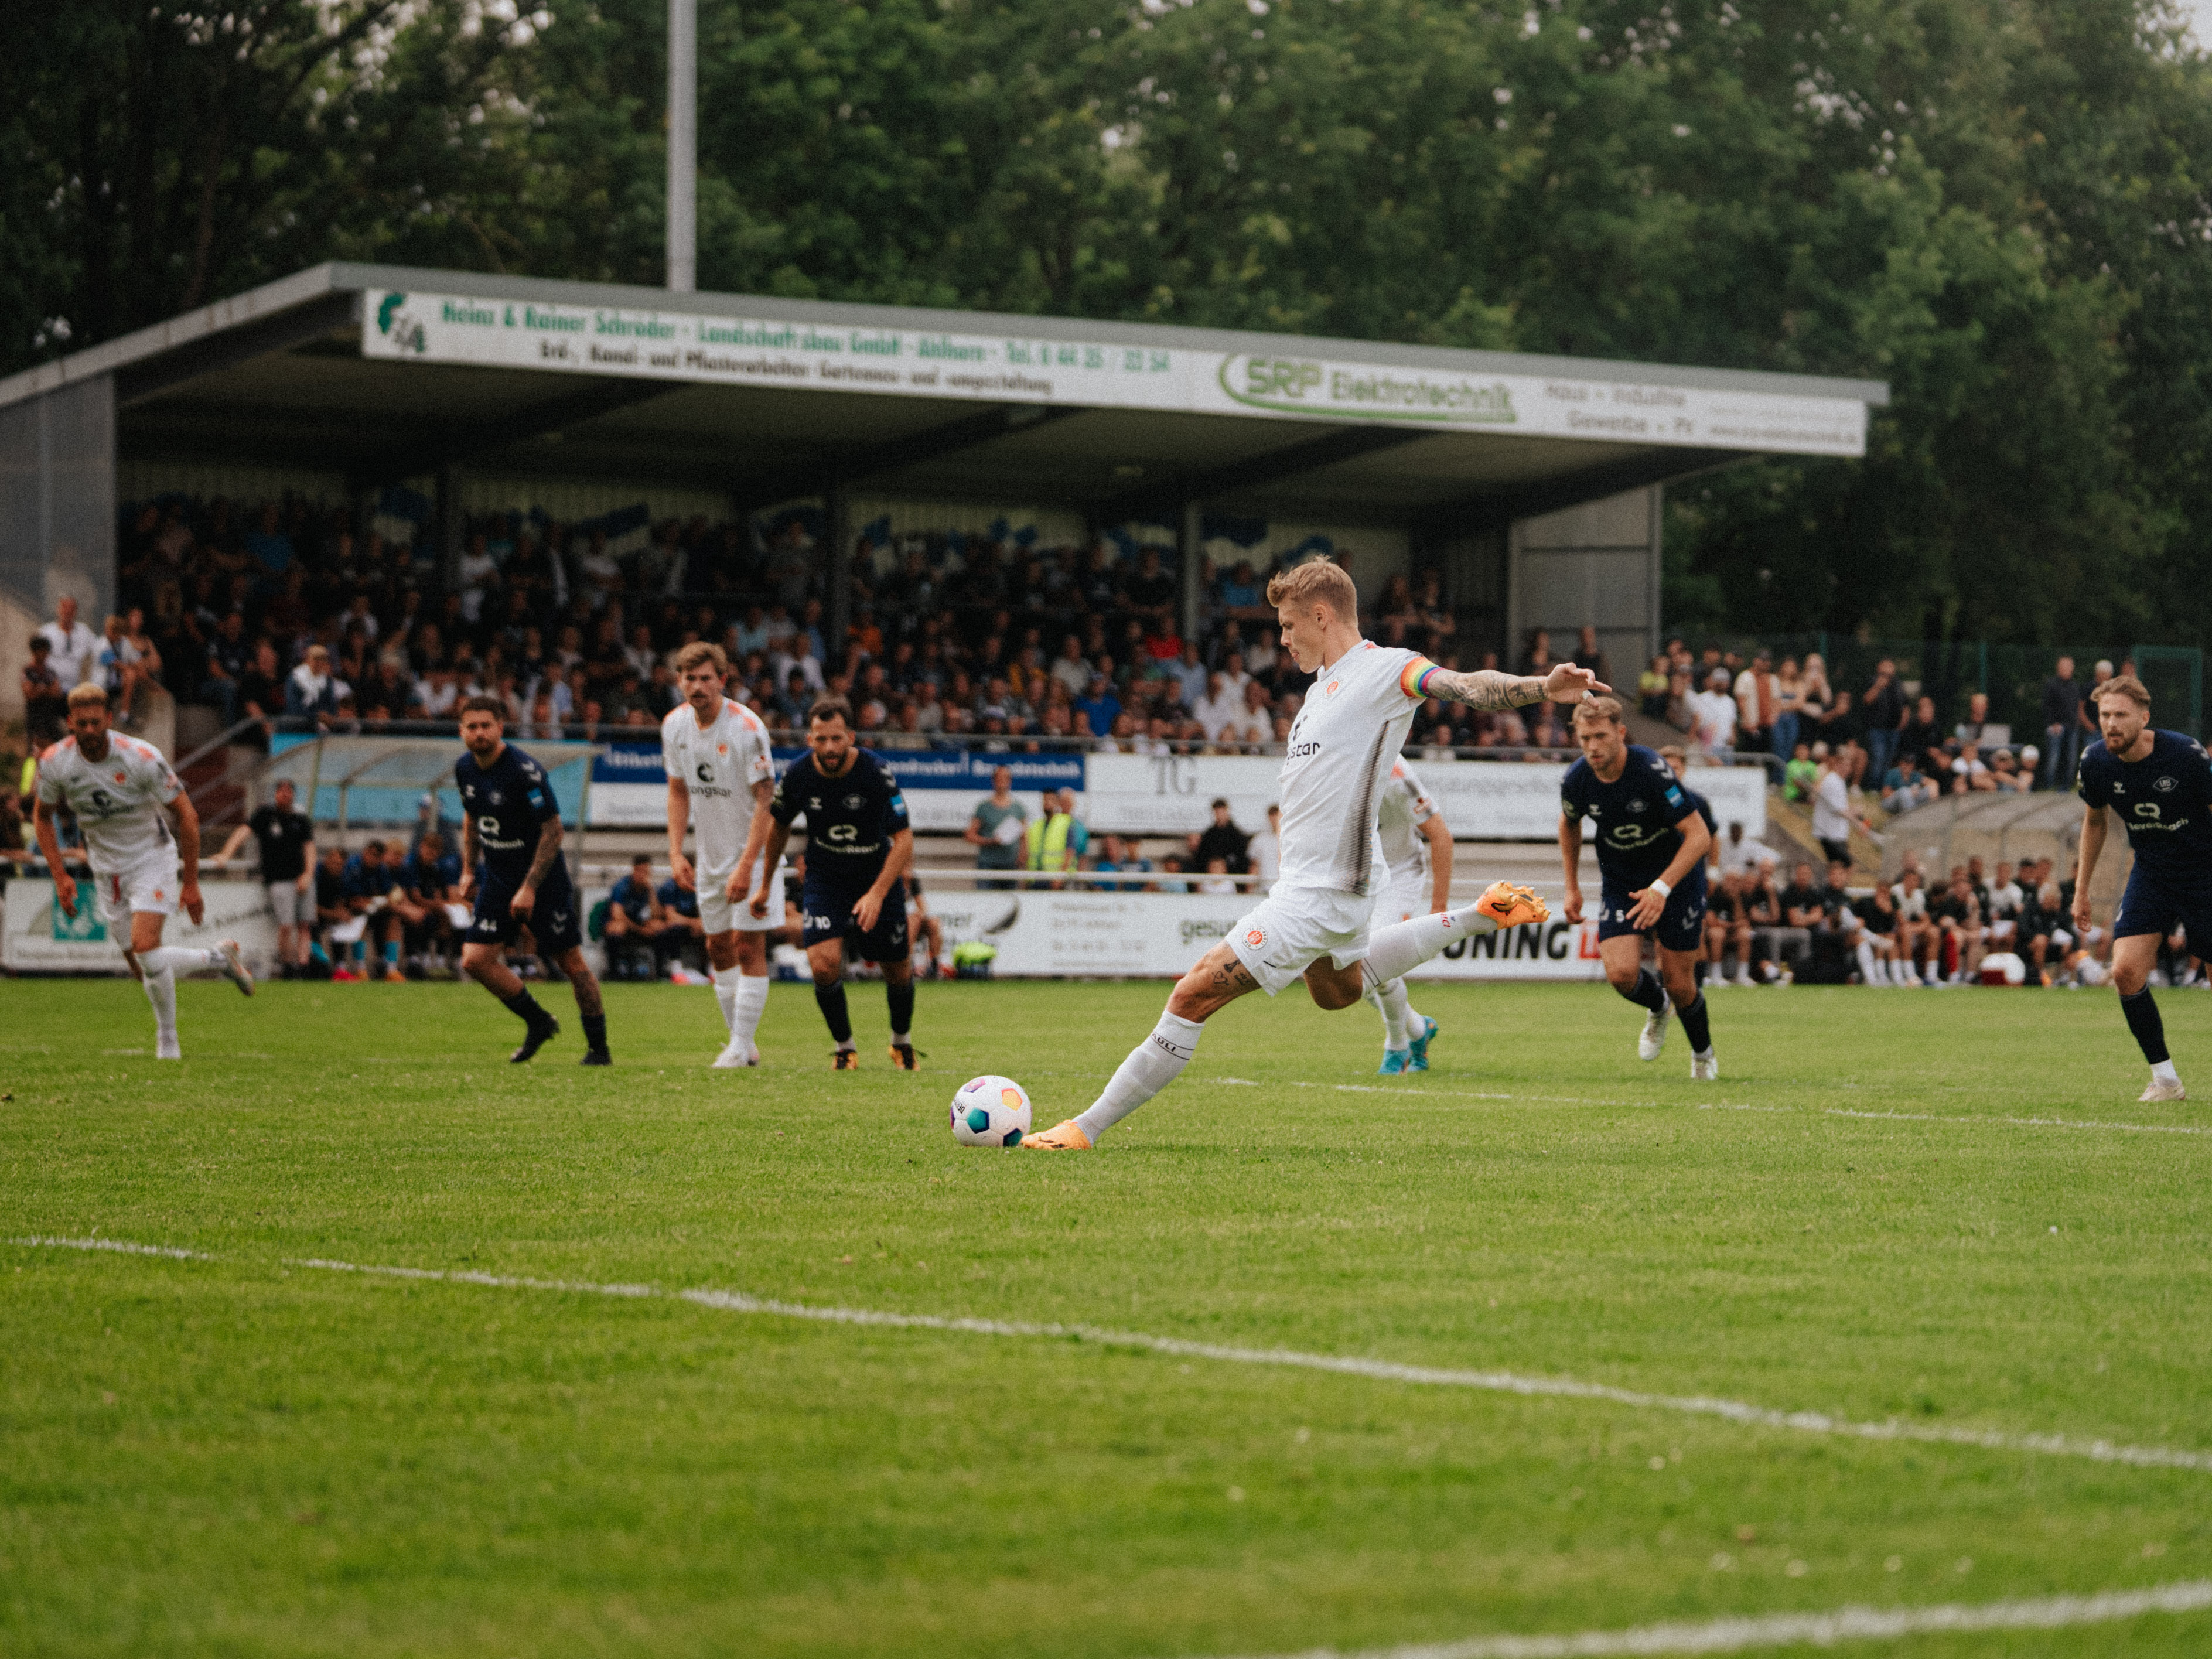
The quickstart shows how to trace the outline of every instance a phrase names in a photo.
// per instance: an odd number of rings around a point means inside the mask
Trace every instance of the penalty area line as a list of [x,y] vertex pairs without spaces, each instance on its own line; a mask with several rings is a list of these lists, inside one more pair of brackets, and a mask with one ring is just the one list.
[[[1720,1396],[1672,1395],[1559,1376],[1413,1364],[1366,1357],[1227,1345],[1086,1325],[908,1313],[793,1302],[707,1286],[669,1291],[647,1285],[574,1281],[315,1258],[287,1260],[285,1265],[307,1270],[480,1287],[640,1300],[670,1299],[720,1311],[836,1325],[1083,1343],[1225,1364],[1304,1370],[1417,1386],[1588,1401],[1649,1412],[1716,1419],[1743,1427],[1872,1442],[1912,1443],[2006,1453],[2065,1457],[2130,1467],[2212,1473],[2212,1451],[2117,1443],[2102,1438],[1972,1429],[1888,1419],[1863,1421],[1811,1410],[1786,1411]],[[198,1260],[218,1259],[198,1252],[107,1240],[41,1237],[9,1240],[14,1244]]]
[[1678,1622],[1573,1633],[1497,1635],[1343,1653],[1333,1649],[1316,1650],[1283,1659],[1605,1659],[1606,1656],[1705,1655],[1798,1645],[1827,1646],[1844,1642],[1893,1641],[1922,1634],[2070,1628],[2118,1622],[2153,1613],[2183,1614],[2212,1609],[2212,1580],[2192,1580],[2144,1588],[1980,1603],[1884,1608],[1855,1605],[1823,1612],[1725,1617],[1702,1622]]

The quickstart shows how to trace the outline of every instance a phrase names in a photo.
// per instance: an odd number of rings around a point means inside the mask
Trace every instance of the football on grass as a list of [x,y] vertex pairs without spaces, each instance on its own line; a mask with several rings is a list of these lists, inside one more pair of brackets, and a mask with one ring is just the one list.
[[1004,1147],[1018,1146],[1031,1125],[1031,1103],[1024,1090],[1012,1079],[1000,1075],[984,1075],[969,1081],[956,1094],[951,1104],[951,1124],[957,1140],[966,1146]]

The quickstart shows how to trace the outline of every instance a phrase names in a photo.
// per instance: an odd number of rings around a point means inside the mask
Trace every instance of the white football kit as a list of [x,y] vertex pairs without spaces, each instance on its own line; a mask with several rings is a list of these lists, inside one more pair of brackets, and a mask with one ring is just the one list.
[[106,755],[97,763],[85,757],[73,736],[50,748],[40,757],[38,799],[49,806],[68,805],[77,821],[95,881],[101,914],[108,927],[128,938],[130,915],[136,911],[170,915],[177,909],[180,873],[179,850],[161,808],[182,793],[181,783],[161,753],[141,740],[110,732]]
[[[708,935],[732,931],[767,931],[784,926],[781,872],[775,872],[770,882],[768,916],[756,921],[745,902],[732,903],[726,896],[727,884],[744,849],[755,808],[753,786],[774,779],[774,763],[768,731],[757,714],[726,698],[714,723],[702,730],[690,705],[680,704],[665,718],[662,728],[664,765],[669,777],[683,779],[688,788],[696,853],[695,862],[701,921]],[[757,858],[745,884],[748,893],[759,888],[764,858]]]
[[1437,815],[1437,808],[1409,765],[1401,759],[1394,764],[1378,805],[1377,827],[1383,867],[1382,890],[1374,914],[1383,922],[1394,922],[1429,913],[1432,891],[1428,842],[1420,828]]
[[1281,872],[1270,895],[1237,924],[1228,943],[1258,985],[1272,997],[1299,979],[1310,964],[1325,953],[1340,969],[1366,957],[1370,915],[1376,909],[1376,872],[1383,861],[1376,828],[1382,800],[1420,696],[1417,684],[1433,665],[1413,652],[1363,641],[1320,672],[1291,726],[1279,777]]

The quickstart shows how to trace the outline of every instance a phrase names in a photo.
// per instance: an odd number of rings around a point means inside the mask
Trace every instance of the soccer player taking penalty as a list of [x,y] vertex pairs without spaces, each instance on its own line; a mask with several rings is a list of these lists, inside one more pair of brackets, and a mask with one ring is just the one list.
[[[165,921],[181,904],[196,925],[205,913],[198,880],[199,824],[196,811],[167,761],[149,744],[110,732],[107,694],[94,683],[76,686],[67,699],[69,737],[46,750],[40,759],[34,811],[35,832],[64,916],[75,918],[84,896],[64,866],[52,810],[65,804],[75,815],[85,843],[100,915],[111,932],[129,933],[125,959],[155,1011],[158,1060],[181,1060],[176,1023],[176,973],[219,969],[248,996],[254,988],[235,940],[223,940],[212,950],[162,945]],[[173,836],[161,808],[170,805],[178,821]]]
[[1498,881],[1467,908],[1428,914],[1370,930],[1381,855],[1377,834],[1378,807],[1415,709],[1429,696],[1483,709],[1529,707],[1544,701],[1573,702],[1607,689],[1586,670],[1565,662],[1542,678],[1444,670],[1414,653],[1366,641],[1358,632],[1357,591],[1341,568],[1319,559],[1277,574],[1266,590],[1277,611],[1284,651],[1316,678],[1290,731],[1281,781],[1280,875],[1270,894],[1177,982],[1158,1025],[1123,1062],[1097,1101],[1079,1116],[1024,1138],[1024,1147],[1082,1151],[1172,1081],[1193,1057],[1206,1018],[1254,988],[1274,995],[1303,977],[1315,1003],[1325,1011],[1348,1007],[1465,938],[1547,919],[1547,908],[1529,890]]
[[600,988],[583,955],[580,910],[562,849],[563,832],[559,807],[542,766],[503,739],[504,706],[497,697],[477,695],[459,704],[459,732],[467,752],[456,762],[455,775],[464,809],[461,896],[472,901],[471,918],[464,936],[462,968],[526,1023],[525,1042],[509,1057],[514,1063],[527,1062],[560,1030],[557,1021],[536,1001],[504,960],[505,949],[527,925],[540,954],[560,969],[572,986],[586,1039],[586,1066],[611,1065]]
[[2077,792],[2086,808],[2080,841],[2073,911],[2076,936],[2086,944],[2092,933],[2090,884],[2108,833],[2107,807],[2120,815],[2136,857],[2113,926],[2112,975],[2125,1019],[2152,1071],[2141,1103],[2180,1100],[2186,1097],[2165,1041],[2160,1016],[2147,984],[2162,940],[2179,924],[2186,930],[2191,951],[2212,949],[2212,765],[2203,747],[2184,733],[2150,727],[2150,693],[2135,675],[2109,678],[2094,694],[2100,738],[2087,746],[2077,766]]
[[[902,1071],[917,1069],[911,1034],[915,994],[903,878],[912,862],[913,839],[902,793],[878,758],[854,742],[850,707],[842,696],[817,699],[809,714],[809,752],[789,767],[771,796],[765,862],[771,872],[778,867],[795,817],[806,815],[808,844],[802,896],[802,944],[808,955],[818,1006],[835,1042],[833,1069],[858,1069],[843,981],[844,949],[848,942],[862,959],[879,964],[885,980],[892,1060]],[[771,916],[769,890],[757,889],[748,907],[757,921]]]
[[[775,792],[773,757],[768,731],[756,714],[723,695],[729,665],[720,646],[696,641],[679,651],[675,662],[684,702],[666,716],[661,726],[664,764],[668,781],[667,823],[672,878],[696,894],[714,990],[727,1031],[727,1042],[712,1065],[718,1069],[756,1066],[761,1062],[754,1038],[769,997],[767,934],[782,924],[781,872],[760,857],[771,830],[769,806]],[[696,829],[696,868],[683,850],[687,826]],[[746,901],[757,890],[769,901],[757,915]]]
[[[1706,894],[1705,860],[1712,838],[1699,805],[1655,751],[1628,743],[1620,703],[1608,696],[1583,702],[1574,713],[1574,734],[1583,757],[1570,766],[1562,781],[1562,814],[1559,833],[1565,877],[1565,915],[1579,924],[1583,907],[1578,869],[1584,817],[1593,820],[1601,885],[1598,921],[1601,956],[1608,982],[1620,995],[1648,1011],[1638,1048],[1640,1059],[1654,1061],[1662,1050],[1671,1007],[1680,1012],[1692,1050],[1691,1078],[1704,1082],[1718,1079],[1706,1010],[1695,974],[1702,947]],[[1655,933],[1661,972],[1656,978],[1641,964],[1644,933]]]

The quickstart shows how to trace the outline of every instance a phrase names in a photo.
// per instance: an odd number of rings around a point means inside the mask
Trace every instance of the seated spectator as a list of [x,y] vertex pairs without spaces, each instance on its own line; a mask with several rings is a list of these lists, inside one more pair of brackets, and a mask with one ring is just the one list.
[[1670,678],[1668,659],[1662,654],[1654,656],[1638,679],[1639,706],[1643,714],[1650,719],[1663,720],[1667,718]]
[[1974,973],[1984,947],[1981,907],[1964,870],[1955,871],[1945,890],[1929,902],[1927,911],[1936,929],[1938,969],[1943,981],[1954,985],[1964,983]]
[[1930,917],[1928,896],[1923,889],[1920,871],[1909,862],[1891,892],[1897,915],[1898,960],[1905,973],[1905,983],[1929,986],[1936,984],[1938,969],[1936,927]]
[[1217,859],[1222,860],[1226,872],[1241,875],[1249,870],[1248,856],[1252,837],[1235,825],[1230,804],[1225,799],[1217,798],[1211,804],[1212,823],[1198,838],[1194,852],[1199,863],[1196,867],[1203,869]]
[[29,641],[30,659],[21,674],[21,688],[26,711],[26,732],[33,750],[42,750],[60,740],[66,716],[68,690],[52,665],[52,642],[42,631],[33,635]]
[[1767,983],[1774,983],[1779,977],[1779,944],[1784,914],[1775,880],[1776,858],[1769,848],[1759,854],[1755,872],[1747,884],[1747,896],[1753,929],[1753,972]]
[[1999,793],[2026,793],[2033,788],[2033,771],[2022,772],[2011,750],[2001,748],[1993,751],[1989,765],[1992,787]]
[[461,870],[458,852],[451,849],[445,836],[434,830],[422,834],[403,865],[392,908],[400,919],[406,959],[419,972],[427,972],[434,965],[451,974],[455,929],[449,906],[458,906]]
[[351,980],[356,976],[342,967],[329,933],[347,924],[352,914],[345,898],[344,880],[347,860],[342,848],[334,842],[322,851],[314,869],[313,886],[313,921],[309,931],[308,948],[311,962],[318,960],[330,967],[332,980]]
[[1948,758],[1942,751],[1943,736],[1937,725],[1936,706],[1933,696],[1923,696],[1913,704],[1911,714],[1899,733],[1899,754],[1912,754],[1919,762],[1925,774],[1932,777],[1946,775]]
[[2001,861],[1996,867],[1996,875],[1984,896],[1984,927],[1991,950],[2013,950],[2018,930],[2018,919],[2027,898],[2014,878],[2013,866]]
[[1756,867],[1759,855],[1764,844],[1746,840],[1743,823],[1739,820],[1730,820],[1721,837],[1715,842],[1719,867],[1723,874],[1733,873],[1748,876]]
[[687,888],[678,882],[672,873],[655,889],[655,897],[678,939],[677,942],[685,957],[704,962],[704,933],[696,888]]
[[1960,744],[1950,763],[1952,793],[1960,794],[1996,791],[1997,787],[1995,775],[1972,744]]
[[[684,929],[669,915],[657,896],[650,859],[641,854],[633,860],[629,873],[617,881],[611,890],[604,931],[611,977],[660,978],[665,962],[681,943]],[[641,948],[646,972],[641,976],[635,973]]]
[[1870,985],[1892,985],[1900,982],[1897,977],[1898,945],[1898,915],[1891,888],[1878,879],[1869,893],[1851,904],[1859,925],[1856,946],[1863,983]]
[[373,839],[344,864],[342,890],[348,916],[364,923],[350,942],[356,978],[365,980],[371,977],[366,951],[372,939],[381,946],[382,978],[398,983],[405,979],[400,967],[401,921],[390,899],[398,882],[398,860],[388,857],[385,842]]
[[319,724],[325,724],[338,712],[340,695],[333,678],[329,651],[319,643],[309,647],[304,660],[294,670],[287,684],[285,713],[289,719],[314,719]]
[[1207,861],[1206,866],[1206,878],[1197,883],[1196,890],[1202,895],[1215,896],[1233,895],[1238,891],[1238,882],[1229,872],[1227,862],[1224,859],[1215,858]]
[[1934,784],[1921,775],[1917,757],[1912,752],[1900,750],[1896,762],[1883,781],[1881,804],[1885,811],[1893,817],[1913,810],[1936,799],[1938,793]]
[[[1732,868],[1724,867],[1718,885],[1711,890],[1705,926],[1705,985],[1710,986],[1732,983],[1748,988],[1753,984],[1751,968],[1753,947],[1751,883],[1742,866]],[[1725,973],[1724,953],[1732,947],[1735,952],[1736,973],[1732,981]]]
[[1822,925],[1827,915],[1828,890],[1815,883],[1813,865],[1802,860],[1793,866],[1790,881],[1778,896],[1781,925],[1774,930],[1774,953],[1794,975],[1802,966],[1811,948],[1814,930]]

